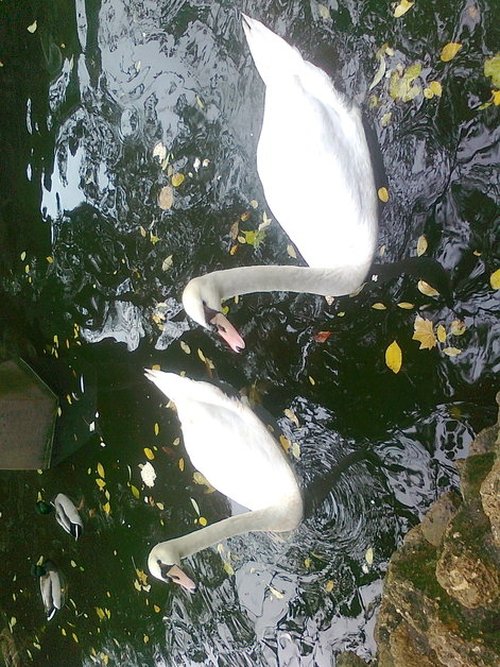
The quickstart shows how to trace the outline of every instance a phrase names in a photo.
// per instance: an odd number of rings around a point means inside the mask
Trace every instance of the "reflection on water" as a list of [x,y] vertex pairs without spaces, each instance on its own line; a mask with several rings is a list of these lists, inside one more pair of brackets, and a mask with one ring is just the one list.
[[[34,1],[16,8],[1,6],[8,32],[0,59],[9,116],[2,145],[9,178],[0,206],[2,347],[36,348],[45,359],[34,363],[62,397],[63,414],[57,444],[60,454],[85,443],[73,457],[44,474],[1,473],[0,482],[1,551],[6,575],[0,598],[2,621],[28,665],[273,665],[330,666],[337,652],[348,647],[367,657],[372,652],[375,611],[388,558],[404,534],[442,491],[458,482],[453,461],[465,455],[474,431],[488,423],[499,344],[497,306],[488,278],[495,268],[493,223],[499,194],[495,160],[499,140],[494,108],[478,109],[490,95],[490,82],[482,76],[483,61],[493,52],[493,27],[486,3],[470,0],[429,8],[416,5],[399,21],[378,3],[347,0],[241,3],[185,1],[105,0],[101,2],[45,3]],[[414,254],[418,237],[425,233],[429,250],[450,271],[454,290],[453,309],[419,292],[411,278],[366,287],[358,296],[327,303],[309,295],[249,295],[229,308],[249,347],[239,358],[187,321],[178,299],[188,278],[208,270],[246,264],[289,262],[286,238],[274,221],[259,248],[241,244],[232,255],[231,226],[254,230],[268,212],[256,173],[255,154],[264,93],[239,25],[238,9],[262,20],[330,73],[343,91],[363,102],[379,182],[391,195],[381,211],[380,244],[389,260]],[[159,404],[142,378],[142,367],[152,364],[206,378],[210,359],[213,373],[237,388],[256,386],[262,403],[294,446],[295,466],[314,511],[295,533],[283,539],[257,534],[239,537],[189,559],[201,585],[195,597],[143,577],[147,553],[154,543],[193,529],[200,513],[211,523],[231,512],[229,502],[195,483],[181,446],[176,418]],[[420,61],[422,86],[436,79],[443,84],[443,97],[394,102],[388,93],[388,78],[367,91],[379,64],[374,54],[386,41],[395,51],[387,61],[388,72]],[[68,579],[68,605],[47,625],[29,568],[42,555],[54,561]],[[46,499],[61,491],[81,503],[86,533],[76,545],[48,519],[33,514],[38,492]],[[451,358],[438,349],[420,350],[412,338],[416,309],[423,316],[447,328],[458,318],[466,324],[465,334],[448,342],[463,351]],[[384,349],[395,338],[403,348],[404,370],[395,376],[384,365]],[[146,463],[144,448],[152,448],[158,478],[152,490],[143,486],[138,465]],[[439,60],[440,47],[451,40],[464,43],[459,56],[447,65]],[[300,175],[316,167],[297,158],[297,177],[292,196],[305,197]],[[173,206],[160,209],[157,196],[165,185],[172,187]],[[152,150],[159,141],[167,148],[168,164],[161,165]],[[339,475],[337,465],[351,452],[359,459]],[[314,342],[315,332],[333,331],[325,343]],[[173,173],[186,176],[179,186],[170,186]],[[415,304],[411,311],[397,307],[400,301]],[[298,423],[282,414],[292,408]]]

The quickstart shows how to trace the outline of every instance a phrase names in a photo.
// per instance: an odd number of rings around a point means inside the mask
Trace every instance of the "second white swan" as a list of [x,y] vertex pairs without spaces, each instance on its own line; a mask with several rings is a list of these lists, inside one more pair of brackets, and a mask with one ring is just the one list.
[[352,293],[361,285],[372,262],[377,235],[377,204],[372,165],[359,109],[337,90],[325,72],[303,59],[298,51],[258,21],[243,15],[243,29],[256,66],[266,86],[263,122],[257,152],[257,166],[267,202],[273,214],[294,243],[309,266],[250,266],[218,271],[192,279],[183,292],[183,304],[186,312],[197,322],[206,328],[215,328],[233,350],[240,351],[246,344],[221,311],[221,302],[233,296],[254,292],[287,291],[336,296]]
[[284,452],[263,423],[248,406],[236,398],[227,396],[222,390],[211,384],[156,370],[146,370],[145,374],[161,391],[175,403],[182,430],[185,448],[193,464],[215,488],[250,511],[230,517],[184,536],[157,544],[149,553],[148,566],[151,574],[162,581],[174,581],[190,591],[195,591],[196,585],[181,568],[181,560],[226,538],[251,531],[288,531],[297,527],[303,518],[303,501],[296,478]]

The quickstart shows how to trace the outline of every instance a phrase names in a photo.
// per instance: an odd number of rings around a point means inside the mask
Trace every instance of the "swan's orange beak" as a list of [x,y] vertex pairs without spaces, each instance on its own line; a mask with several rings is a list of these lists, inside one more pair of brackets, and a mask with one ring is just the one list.
[[178,584],[185,589],[192,593],[196,592],[197,587],[194,581],[189,578],[186,574],[180,567],[176,565],[172,565],[168,571],[167,576],[174,582]]
[[242,351],[245,347],[245,342],[235,328],[221,312],[217,312],[209,322],[216,327],[218,333],[226,342],[232,350],[238,353]]

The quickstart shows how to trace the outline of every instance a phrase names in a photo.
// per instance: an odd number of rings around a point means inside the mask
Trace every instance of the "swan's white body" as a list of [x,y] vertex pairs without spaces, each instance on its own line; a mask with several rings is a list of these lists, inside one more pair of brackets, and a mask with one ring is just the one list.
[[[194,320],[206,327],[219,324],[210,314],[220,311],[220,302],[235,295],[258,291],[291,291],[336,296],[352,293],[360,286],[371,264],[377,236],[377,204],[372,166],[359,110],[334,88],[332,81],[323,71],[303,59],[298,51],[259,22],[243,15],[243,28],[254,61],[266,87],[263,123],[257,151],[257,165],[267,202],[273,213],[310,267],[276,266],[261,266],[238,268],[208,274],[190,281],[183,294],[184,308]],[[245,345],[231,326],[229,331],[219,331],[234,350]]]
[[[148,565],[152,575],[164,581],[167,577],[179,581],[179,567],[181,559],[228,537],[250,531],[287,531],[296,527],[302,519],[303,513],[302,497],[293,471],[284,452],[265,426],[249,407],[236,398],[229,397],[214,385],[155,370],[148,370],[145,375],[167,396],[175,403],[182,430],[186,450],[193,464],[215,488],[236,502],[248,508],[249,512],[231,517],[182,537],[155,545],[149,556]],[[180,581],[189,589],[195,588],[193,583],[187,578],[187,583]]]

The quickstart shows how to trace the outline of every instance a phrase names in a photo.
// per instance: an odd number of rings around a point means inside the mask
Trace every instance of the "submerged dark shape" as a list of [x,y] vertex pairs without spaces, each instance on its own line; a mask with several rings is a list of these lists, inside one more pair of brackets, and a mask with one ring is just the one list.
[[58,403],[57,397],[28,364],[20,359],[6,361],[0,365],[0,469],[47,469],[51,464],[52,446]]

